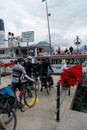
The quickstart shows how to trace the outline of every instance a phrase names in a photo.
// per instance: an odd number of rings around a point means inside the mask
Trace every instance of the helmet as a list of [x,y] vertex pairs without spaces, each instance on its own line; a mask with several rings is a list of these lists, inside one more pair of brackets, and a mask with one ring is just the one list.
[[19,63],[25,60],[22,58],[18,58],[18,60],[17,60]]
[[28,59],[31,60],[32,60],[32,56],[28,56]]

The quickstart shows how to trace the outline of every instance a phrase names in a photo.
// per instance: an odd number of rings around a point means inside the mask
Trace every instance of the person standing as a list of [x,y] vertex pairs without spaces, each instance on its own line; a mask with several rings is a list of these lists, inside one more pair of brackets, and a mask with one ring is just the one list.
[[40,76],[41,72],[41,63],[40,59],[36,59],[36,61],[33,65],[33,73],[37,74],[36,75],[36,76]]
[[47,76],[49,69],[52,73],[53,71],[53,69],[52,68],[48,57],[47,57],[43,59],[42,62],[41,67],[41,71],[42,75]]
[[66,68],[67,70],[67,64],[65,59],[63,59],[61,63],[62,64],[61,68],[61,72],[65,70]]
[[73,51],[73,47],[71,45],[69,49],[70,53],[71,55]]
[[[48,77],[49,69],[52,73],[53,71],[53,70],[50,64],[49,58],[47,57],[43,59],[41,65],[41,77],[46,77],[48,81],[48,83],[49,81],[51,86],[54,84],[52,76],[49,76],[49,79]],[[43,88],[41,86],[41,92]],[[42,81],[42,78],[41,79]]]

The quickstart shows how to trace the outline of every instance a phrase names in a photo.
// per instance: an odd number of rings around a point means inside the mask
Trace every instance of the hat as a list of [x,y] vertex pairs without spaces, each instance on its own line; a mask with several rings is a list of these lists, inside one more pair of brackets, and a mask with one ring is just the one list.
[[32,56],[28,56],[28,59],[31,60],[32,60]]

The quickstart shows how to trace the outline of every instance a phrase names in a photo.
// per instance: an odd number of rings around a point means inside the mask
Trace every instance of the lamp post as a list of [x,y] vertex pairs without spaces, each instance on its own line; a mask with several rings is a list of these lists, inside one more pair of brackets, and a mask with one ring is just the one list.
[[11,55],[13,58],[13,43],[12,42],[14,38],[14,33],[10,32],[8,32],[8,45],[11,50]]
[[80,45],[81,41],[78,35],[75,40],[75,45],[77,45],[77,59],[78,57],[78,45]]
[[47,19],[48,29],[49,42],[50,46],[50,55],[52,55],[51,44],[51,40],[50,27],[49,20],[49,16],[51,16],[50,12],[49,14],[48,11],[48,7],[47,0],[45,0],[46,6]]
[[77,45],[77,56],[78,54],[78,45],[80,45],[81,41],[78,35],[75,40],[75,45]]

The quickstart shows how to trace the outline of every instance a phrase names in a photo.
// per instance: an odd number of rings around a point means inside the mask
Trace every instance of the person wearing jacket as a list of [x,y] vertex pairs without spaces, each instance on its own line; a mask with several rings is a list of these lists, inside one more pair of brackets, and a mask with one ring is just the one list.
[[22,58],[20,58],[16,61],[18,62],[13,66],[12,71],[12,83],[15,91],[17,89],[15,88],[21,89],[22,87],[21,77],[23,77],[29,81],[34,82],[35,82],[35,80],[28,76],[26,72],[24,67],[23,66],[24,59]]
[[25,69],[28,76],[31,77],[32,75],[33,70],[34,68],[33,67],[32,58],[33,57],[29,56],[25,66]]

